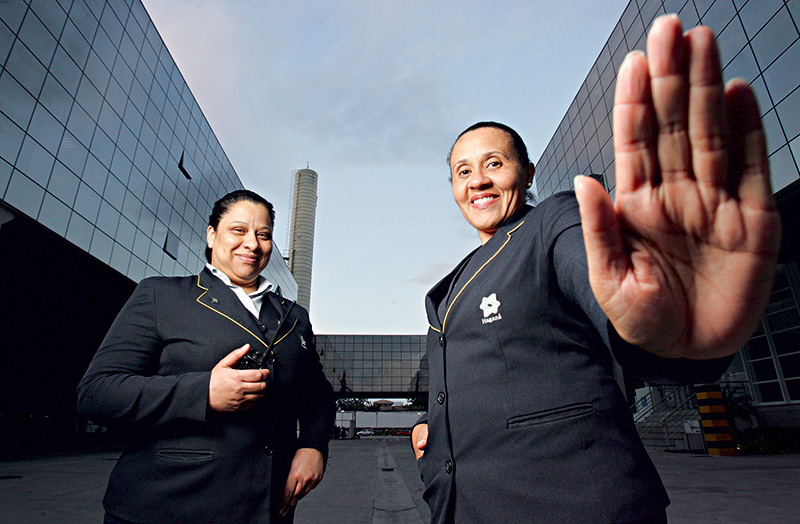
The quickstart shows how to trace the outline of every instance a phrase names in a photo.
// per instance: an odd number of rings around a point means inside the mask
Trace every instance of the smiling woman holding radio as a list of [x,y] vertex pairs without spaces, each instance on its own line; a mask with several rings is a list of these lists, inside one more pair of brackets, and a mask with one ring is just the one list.
[[208,264],[199,275],[188,277],[154,277],[142,281],[117,317],[78,387],[80,413],[94,420],[125,427],[133,437],[111,475],[104,501],[107,523],[292,523],[295,503],[318,484],[323,474],[334,413],[333,393],[319,363],[307,311],[273,292],[273,285],[260,275],[271,256],[274,215],[272,205],[256,193],[239,189],[216,201],[206,231]]

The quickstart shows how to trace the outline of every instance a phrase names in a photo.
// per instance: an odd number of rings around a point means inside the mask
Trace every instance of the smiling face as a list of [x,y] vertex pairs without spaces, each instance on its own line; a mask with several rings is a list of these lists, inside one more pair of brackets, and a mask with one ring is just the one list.
[[257,290],[257,278],[268,262],[272,251],[272,225],[268,210],[264,205],[246,200],[242,200],[231,205],[221,218],[216,229],[210,226],[207,230],[207,243],[211,251],[211,264],[226,274],[234,285],[241,287],[248,293]]
[[533,164],[521,165],[510,135],[503,130],[493,127],[482,127],[468,132],[461,136],[454,145],[450,157],[453,196],[466,220],[477,230],[482,243],[485,244],[493,235],[525,202],[525,189],[530,186],[534,172]]

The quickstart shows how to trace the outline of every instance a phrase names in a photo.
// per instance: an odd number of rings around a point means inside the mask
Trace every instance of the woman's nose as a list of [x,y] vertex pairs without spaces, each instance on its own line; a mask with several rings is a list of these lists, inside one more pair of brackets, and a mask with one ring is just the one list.
[[477,169],[472,172],[468,181],[469,188],[476,189],[483,188],[491,184],[491,179],[488,177],[483,169]]
[[244,236],[243,243],[245,246],[254,251],[259,248],[259,244],[255,232],[249,233]]

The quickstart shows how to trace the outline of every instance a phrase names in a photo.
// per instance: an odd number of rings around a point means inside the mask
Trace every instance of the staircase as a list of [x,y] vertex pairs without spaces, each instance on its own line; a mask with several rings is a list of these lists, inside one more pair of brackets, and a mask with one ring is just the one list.
[[646,447],[663,450],[681,450],[686,449],[686,442],[684,438],[684,421],[701,419],[697,408],[682,407],[682,408],[669,411],[654,411],[636,423],[639,434]]
[[702,449],[703,445],[702,435],[696,434],[685,435],[684,421],[700,421],[696,397],[694,393],[685,388],[676,388],[669,390],[664,390],[662,398],[657,402],[653,403],[652,394],[648,394],[649,398],[640,399],[642,406],[634,405],[631,411],[636,411],[633,416],[640,436],[646,447],[663,450],[686,450],[688,441],[690,449]]

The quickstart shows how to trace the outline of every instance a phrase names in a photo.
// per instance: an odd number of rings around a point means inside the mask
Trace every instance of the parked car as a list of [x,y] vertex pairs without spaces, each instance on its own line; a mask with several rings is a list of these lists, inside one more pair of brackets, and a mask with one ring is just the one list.
[[368,429],[363,429],[365,430],[358,431],[356,435],[357,435],[357,438],[369,436],[374,436],[375,434],[372,430]]
[[398,436],[411,436],[411,430],[400,430],[395,434]]

